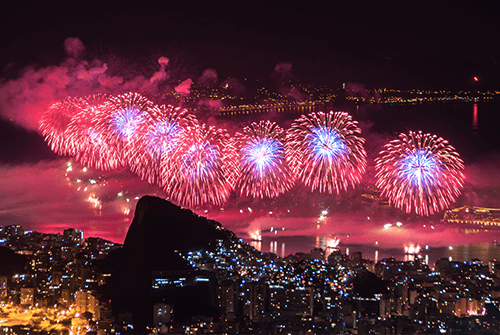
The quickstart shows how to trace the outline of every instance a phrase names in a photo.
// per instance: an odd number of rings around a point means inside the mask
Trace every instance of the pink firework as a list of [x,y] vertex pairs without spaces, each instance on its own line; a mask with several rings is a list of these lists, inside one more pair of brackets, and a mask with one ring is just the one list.
[[377,178],[376,186],[382,189],[382,196],[388,198],[390,203],[409,213],[413,211],[419,215],[431,215],[449,207],[461,193],[465,178],[463,173],[464,165],[455,149],[445,140],[434,135],[411,131],[407,134],[401,133],[398,138],[386,144],[376,160]]
[[73,153],[74,149],[70,141],[68,141],[66,130],[72,119],[76,115],[81,112],[84,107],[84,103],[81,98],[68,97],[53,104],[43,115],[40,120],[39,125],[41,132],[52,151],[53,151],[60,155],[67,155]]
[[187,137],[182,141],[171,159],[162,161],[162,179],[165,190],[172,200],[178,204],[187,207],[194,207],[207,204],[221,205],[225,203],[234,187],[238,172],[237,159],[237,152],[233,141],[225,130],[195,124],[194,126],[188,128]]
[[73,117],[67,128],[67,141],[71,143],[72,153],[82,165],[103,170],[110,170],[121,166],[121,161],[120,152],[117,152],[116,148],[105,141],[105,135],[99,131],[98,122],[104,113],[105,106],[111,96],[103,94],[97,94],[82,98],[83,106],[81,111]]
[[146,131],[153,120],[153,116],[155,112],[156,105],[143,96],[137,93],[128,93],[116,96],[111,96],[104,105],[103,111],[97,119],[96,128],[97,132],[103,135],[103,141],[114,148],[112,152],[117,154],[112,159],[117,161],[123,165],[134,165],[133,159],[139,158],[138,150],[142,150],[142,145]]
[[338,193],[343,190],[353,187],[360,182],[366,168],[366,153],[363,146],[365,140],[360,136],[361,131],[357,124],[347,112],[325,112],[312,113],[307,116],[303,115],[292,123],[289,133],[288,147],[291,157],[291,163],[298,178],[313,191],[318,190],[319,192]]
[[238,179],[236,188],[239,193],[244,195],[263,198],[264,196],[271,198],[276,197],[292,188],[295,182],[295,177],[287,159],[285,147],[286,135],[285,131],[275,123],[270,121],[261,121],[244,128],[242,133],[237,133],[235,137],[239,148],[239,157],[241,174]]
[[[142,178],[147,180],[151,183],[161,183],[160,176],[160,167],[163,165],[168,165],[178,147],[185,139],[187,135],[186,131],[188,127],[192,127],[197,122],[195,117],[185,109],[162,105],[153,110],[152,120],[144,130],[144,134],[140,136],[141,141],[140,146],[141,149],[135,151],[135,155],[131,158],[131,170]],[[171,179],[166,174],[162,178]]]

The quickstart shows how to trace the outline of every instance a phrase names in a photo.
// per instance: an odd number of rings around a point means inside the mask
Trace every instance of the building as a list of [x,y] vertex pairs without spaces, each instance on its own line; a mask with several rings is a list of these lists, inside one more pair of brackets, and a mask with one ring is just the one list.
[[219,308],[221,315],[221,319],[224,321],[234,321],[235,313],[235,282],[231,280],[227,280],[220,283],[217,288],[217,293]]
[[99,306],[99,301],[90,291],[86,291],[80,290],[75,293],[75,306],[76,312],[81,314],[86,312],[90,312],[97,321],[100,317],[99,312],[100,311]]
[[175,307],[171,317],[176,321],[183,320],[189,320],[194,316],[214,316],[218,308],[216,276],[214,272],[201,270],[199,271],[154,271],[152,275],[152,283],[150,293],[151,300],[160,303],[168,304]]
[[20,290],[20,304],[23,305],[33,306],[35,302],[35,295],[34,297],[35,292],[35,288],[22,287]]
[[4,298],[7,297],[8,293],[8,286],[7,277],[5,276],[1,276],[0,279],[0,298]]
[[158,327],[169,324],[172,321],[173,309],[171,305],[163,303],[157,303],[153,305],[153,322],[154,326]]
[[444,214],[443,221],[449,223],[454,223],[466,225],[475,226],[483,228],[500,227],[500,209],[494,208],[487,208],[471,206],[464,206],[448,210]]
[[64,235],[64,240],[66,243],[71,242],[73,242],[77,244],[78,245],[82,243],[84,239],[84,235],[83,231],[79,231],[72,228],[71,228],[64,230],[63,237]]

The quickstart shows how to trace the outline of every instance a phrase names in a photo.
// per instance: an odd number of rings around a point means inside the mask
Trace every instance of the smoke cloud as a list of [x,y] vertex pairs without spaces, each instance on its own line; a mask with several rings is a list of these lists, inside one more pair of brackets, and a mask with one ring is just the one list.
[[198,104],[200,106],[206,107],[212,110],[216,110],[222,107],[223,106],[222,101],[221,99],[201,99]]
[[[159,84],[170,78],[167,71],[169,58],[163,56],[158,59],[159,69],[148,79],[141,75],[130,76],[126,78],[110,68],[110,65],[97,58],[85,59],[87,51],[82,41],[76,37],[68,37],[63,44],[66,55],[65,59],[59,64],[42,67],[34,64],[30,64],[22,69],[15,79],[0,79],[0,116],[28,129],[38,131],[38,123],[43,113],[55,102],[69,96],[84,96],[96,93],[121,93],[129,91],[140,91],[157,92]],[[183,94],[189,94],[189,84],[186,80],[179,88]]]
[[363,100],[368,101],[372,100],[370,99],[376,100],[380,98],[380,94],[366,89],[365,84],[360,83],[348,82],[346,86],[347,95],[352,97],[365,99]]
[[295,101],[304,101],[309,98],[309,95],[301,91],[297,86],[291,85],[291,80],[294,79],[292,72],[292,63],[287,61],[281,62],[276,65],[273,72],[272,77],[276,82],[277,86],[277,91],[283,96],[290,100]]
[[212,69],[208,68],[210,69],[205,69],[202,74],[198,79],[198,84],[211,86],[217,83],[218,81],[218,75],[215,69]]
[[279,81],[284,81],[292,78],[292,63],[290,62],[284,61],[286,62],[281,62],[276,65],[274,69],[274,72],[273,77]]
[[474,206],[485,207],[500,208],[500,154],[496,154],[490,154],[486,157],[479,158],[474,162],[467,165],[465,170],[466,180],[462,195],[456,203],[461,206],[465,205]]
[[76,58],[85,50],[85,46],[84,45],[80,39],[76,37],[68,37],[64,42],[64,48],[66,52],[67,55],[72,58]]
[[191,78],[188,78],[180,83],[179,85],[175,87],[175,91],[178,93],[188,95],[190,94],[190,89],[193,82]]
[[245,94],[247,89],[245,85],[239,80],[235,78],[229,78],[223,82],[221,86],[225,90],[231,95],[241,96]]
[[154,73],[154,74],[150,79],[150,83],[154,83],[156,81],[162,81],[168,79],[169,77],[165,70],[165,69],[169,62],[169,59],[163,56],[162,56],[158,59],[158,63],[159,63],[161,67],[159,71]]

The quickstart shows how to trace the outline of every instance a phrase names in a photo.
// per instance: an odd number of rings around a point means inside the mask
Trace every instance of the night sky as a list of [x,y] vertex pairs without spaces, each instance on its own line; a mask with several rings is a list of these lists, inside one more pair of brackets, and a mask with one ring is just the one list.
[[[500,56],[497,39],[500,34],[500,4],[496,1],[445,1],[435,2],[372,2],[368,4],[357,2],[326,4],[322,2],[180,2],[164,1],[160,3],[140,2],[132,4],[90,1],[78,3],[29,1],[12,3],[0,15],[0,75],[0,225],[22,224],[30,228],[44,227],[45,231],[58,232],[72,225],[117,241],[124,235],[131,217],[121,212],[132,209],[135,195],[151,193],[162,194],[159,188],[142,184],[126,171],[106,173],[104,179],[112,181],[112,190],[100,191],[106,204],[103,215],[97,217],[85,201],[86,196],[65,179],[66,159],[57,159],[37,132],[38,118],[50,104],[66,96],[97,92],[99,88],[63,75],[70,68],[98,69],[107,64],[106,80],[120,77],[124,82],[106,88],[110,90],[136,89],[145,85],[158,68],[158,56],[169,57],[178,79],[198,78],[205,69],[215,69],[220,80],[228,78],[266,80],[272,77],[277,64],[284,62],[291,64],[293,77],[303,83],[326,84],[336,88],[346,82],[359,83],[368,87],[420,88],[464,90],[473,89],[498,89],[500,85]],[[483,159],[491,175],[481,180],[478,164],[472,167],[473,183],[497,187],[496,163]],[[218,213],[215,217],[235,224],[238,218]],[[129,195],[117,197],[116,192],[129,189]],[[476,75],[482,80],[474,84],[471,78]]]
[[407,86],[412,84],[446,86],[454,86],[454,77],[463,79],[462,86],[467,84],[469,71],[486,71],[499,66],[500,61],[496,38],[500,32],[500,25],[497,16],[500,11],[500,4],[496,1],[445,1],[436,2],[337,2],[326,5],[322,2],[188,2],[163,1],[158,4],[149,2],[131,5],[115,2],[85,2],[76,7],[63,2],[46,3],[34,1],[12,3],[9,10],[2,13],[1,26],[2,30],[0,64],[14,67],[33,62],[44,64],[58,61],[64,57],[62,43],[68,37],[77,37],[90,49],[113,52],[136,60],[146,54],[158,51],[185,52],[200,72],[205,68],[215,68],[223,77],[269,76],[277,62],[292,61],[295,74],[306,81],[332,83],[348,81],[362,82],[371,85]]

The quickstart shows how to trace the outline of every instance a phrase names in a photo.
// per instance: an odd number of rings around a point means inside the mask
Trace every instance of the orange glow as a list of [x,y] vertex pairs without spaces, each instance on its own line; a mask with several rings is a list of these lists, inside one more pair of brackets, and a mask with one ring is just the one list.
[[249,233],[250,238],[255,241],[261,241],[262,239],[261,231],[259,230],[255,230],[257,231],[253,231]]
[[126,207],[124,207],[123,206],[122,211],[125,216],[128,216],[130,213],[130,208]]
[[412,243],[408,244],[405,244],[404,246],[405,254],[417,254],[420,252],[420,248],[421,248],[419,245]]

